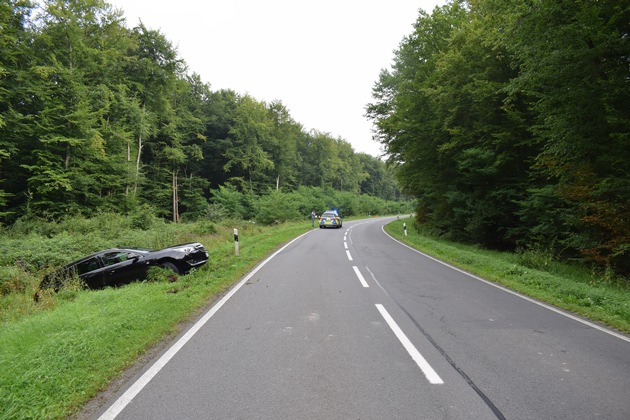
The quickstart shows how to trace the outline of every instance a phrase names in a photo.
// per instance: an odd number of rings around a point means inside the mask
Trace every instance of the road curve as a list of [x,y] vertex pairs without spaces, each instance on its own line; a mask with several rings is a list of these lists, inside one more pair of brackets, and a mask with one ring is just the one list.
[[103,419],[144,419],[203,418],[234,419],[503,419],[630,419],[630,341],[624,336],[612,335],[439,263],[393,240],[381,230],[388,217],[345,223],[342,229],[315,229],[289,243],[240,282],[130,382],[93,417]]

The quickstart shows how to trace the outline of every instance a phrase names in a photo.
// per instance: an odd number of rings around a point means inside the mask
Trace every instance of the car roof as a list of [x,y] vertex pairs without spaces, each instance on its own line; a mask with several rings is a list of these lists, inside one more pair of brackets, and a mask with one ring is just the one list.
[[74,265],[82,262],[89,259],[97,257],[104,254],[115,252],[139,252],[144,253],[151,252],[151,249],[137,248],[111,248],[109,249],[101,250],[88,255],[81,258],[73,261],[66,265]]

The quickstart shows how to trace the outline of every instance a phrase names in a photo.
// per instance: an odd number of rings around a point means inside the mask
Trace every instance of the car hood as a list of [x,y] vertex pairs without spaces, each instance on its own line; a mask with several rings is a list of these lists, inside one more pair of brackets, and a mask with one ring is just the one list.
[[204,246],[200,243],[196,242],[194,243],[190,243],[178,245],[173,246],[162,249],[159,251],[178,251],[186,253],[188,253],[192,252],[196,250],[205,250]]

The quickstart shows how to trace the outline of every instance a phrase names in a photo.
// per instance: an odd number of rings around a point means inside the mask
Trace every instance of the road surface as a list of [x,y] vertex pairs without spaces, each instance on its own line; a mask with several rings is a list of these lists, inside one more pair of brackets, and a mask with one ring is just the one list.
[[433,260],[391,239],[381,228],[390,218],[346,222],[341,229],[314,229],[281,249],[245,278],[195,324],[117,393],[94,418],[107,419],[569,419],[630,419],[630,340],[556,311]]

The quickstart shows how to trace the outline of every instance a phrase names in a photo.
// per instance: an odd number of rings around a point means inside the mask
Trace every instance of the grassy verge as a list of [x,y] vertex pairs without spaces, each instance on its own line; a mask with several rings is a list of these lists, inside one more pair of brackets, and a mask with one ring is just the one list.
[[[584,268],[556,262],[543,252],[506,253],[484,250],[477,247],[451,243],[429,237],[418,232],[414,227],[412,219],[396,220],[385,227],[386,231],[395,238],[425,253],[483,278],[505,286],[513,290],[603,324],[625,333],[630,333],[630,288],[622,279],[612,280],[600,273]],[[407,237],[403,233],[403,223],[407,223]]]
[[[121,288],[98,291],[67,289],[55,295],[48,295],[36,305],[32,301],[32,286],[26,288],[20,293],[11,293],[2,297],[0,330],[0,418],[65,418],[79,411],[81,407],[133,363],[139,356],[156,343],[177,331],[180,324],[226,289],[281,244],[310,229],[310,222],[264,227],[243,223],[239,228],[240,257],[235,257],[231,227],[212,227],[211,232],[204,232],[203,226],[191,224],[180,228],[174,227],[162,228],[144,233],[144,242],[155,248],[190,241],[201,241],[208,249],[211,257],[208,264],[173,283],[162,281],[136,283]],[[98,246],[112,246],[122,240],[113,238],[111,243],[104,242]],[[28,238],[21,238],[25,242],[36,241]],[[0,269],[14,270],[13,266]],[[67,244],[72,249],[73,240]]]

